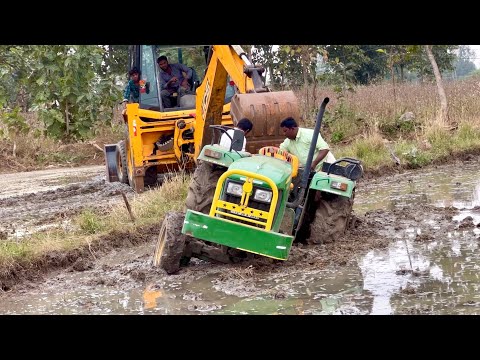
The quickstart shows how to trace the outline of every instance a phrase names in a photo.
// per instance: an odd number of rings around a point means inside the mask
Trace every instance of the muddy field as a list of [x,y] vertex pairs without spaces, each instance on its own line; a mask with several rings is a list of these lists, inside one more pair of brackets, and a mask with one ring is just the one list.
[[[477,294],[480,284],[475,270],[480,264],[480,200],[480,163],[474,160],[462,164],[462,171],[454,164],[364,181],[359,184],[354,211],[358,221],[339,242],[318,246],[294,246],[286,262],[260,258],[234,265],[215,265],[195,259],[177,274],[169,276],[151,265],[155,241],[158,235],[158,227],[145,228],[123,247],[111,250],[103,256],[82,255],[68,266],[33,281],[21,282],[0,294],[0,312],[5,314],[44,313],[77,314],[103,313],[166,314],[353,314],[480,313],[480,299]],[[35,189],[36,193],[10,196],[5,176],[0,176],[4,192],[0,193],[0,216],[11,220],[1,222],[17,230],[36,213],[28,211],[35,205],[38,213],[46,213],[43,224],[60,219],[62,213],[74,212],[89,203],[99,206],[108,206],[109,202],[122,200],[116,194],[125,188],[116,184],[106,184],[103,179],[103,168],[89,168],[85,175],[90,180],[73,182],[53,180],[57,189]],[[134,236],[127,234],[112,234],[116,237]],[[37,216],[32,223],[37,225],[41,218]],[[19,180],[27,177],[15,174]]]
[[121,190],[127,194],[132,195],[130,187],[120,183],[111,183],[105,182],[105,166],[90,166],[88,167],[53,169],[0,175],[0,230],[0,238],[18,238],[32,232],[57,226],[68,226],[70,217],[85,208],[109,208],[112,204],[121,200]]

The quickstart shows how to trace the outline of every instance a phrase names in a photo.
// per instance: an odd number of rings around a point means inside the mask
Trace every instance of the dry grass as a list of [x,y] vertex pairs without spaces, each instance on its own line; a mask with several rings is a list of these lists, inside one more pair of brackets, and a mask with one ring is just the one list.
[[[439,158],[451,155],[458,151],[480,149],[480,78],[473,77],[458,81],[444,81],[449,110],[449,121],[446,129],[440,129],[436,123],[439,102],[435,83],[416,84],[412,83],[397,84],[395,88],[395,98],[392,83],[356,87],[355,92],[348,92],[342,101],[331,88],[318,88],[317,99],[318,104],[327,95],[330,99],[322,128],[322,135],[331,145],[336,157],[352,156],[362,160],[366,169],[395,166],[386,143],[403,162],[412,167],[423,166]],[[318,110],[318,106],[307,111],[303,110],[302,124],[312,127]],[[412,112],[415,117],[413,121],[404,122],[399,119],[405,112]],[[303,105],[302,93],[298,92],[298,96]]]
[[[393,92],[393,87],[391,83],[357,87],[355,92],[347,92],[345,100],[349,107],[358,117],[366,120],[369,124],[380,123],[389,119],[398,117],[405,112],[410,111],[416,115],[416,119],[421,123],[427,124],[434,119],[439,105],[437,90],[435,83],[427,83],[419,84],[409,83],[397,84],[395,88],[395,102]],[[478,99],[480,95],[480,78],[469,78],[461,81],[448,81],[444,83],[446,93],[449,106],[449,119],[454,122],[467,121],[480,124],[480,103]],[[335,93],[330,89],[319,89],[317,97],[319,102],[326,96],[330,96],[329,111],[333,112],[339,101]]]
[[[89,139],[82,142],[70,143],[66,143],[42,135],[42,127],[34,113],[21,114],[26,119],[26,123],[30,126],[30,131],[26,134],[14,134],[10,132],[8,137],[0,137],[0,173],[14,172],[19,171],[28,171],[42,169],[48,166],[72,166],[104,164],[103,152],[98,149],[94,144],[103,149],[104,144],[115,143],[123,137],[123,125],[119,123],[121,121],[116,118],[113,126],[103,125],[94,129],[94,139]],[[5,126],[0,125],[0,129],[7,133]]]

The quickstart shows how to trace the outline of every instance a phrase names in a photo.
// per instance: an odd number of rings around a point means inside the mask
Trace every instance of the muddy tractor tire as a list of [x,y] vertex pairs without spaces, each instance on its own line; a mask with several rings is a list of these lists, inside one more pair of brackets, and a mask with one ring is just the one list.
[[184,253],[186,246],[187,235],[181,233],[185,216],[185,214],[180,212],[168,212],[164,218],[156,245],[153,260],[153,266],[162,268],[169,274],[173,274],[179,271],[182,265],[188,263],[189,258],[185,257]]
[[129,183],[128,176],[127,160],[126,151],[125,141],[123,140],[122,140],[117,143],[116,152],[116,160],[117,174],[118,178],[121,183],[127,184]]
[[208,214],[210,210],[218,179],[226,170],[226,168],[218,167],[208,162],[201,161],[198,165],[195,170],[190,183],[186,200],[186,207],[188,209]]
[[353,204],[353,196],[350,198],[328,193],[322,193],[317,205],[313,219],[310,225],[310,233],[306,243],[311,244],[321,244],[334,242],[340,238],[345,232],[348,226],[351,215]]

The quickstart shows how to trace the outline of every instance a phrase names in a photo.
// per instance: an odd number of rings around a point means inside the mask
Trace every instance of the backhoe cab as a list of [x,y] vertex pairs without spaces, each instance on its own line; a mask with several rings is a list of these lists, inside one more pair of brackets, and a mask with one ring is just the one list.
[[[136,66],[141,71],[140,103],[128,103],[124,114],[125,130],[124,139],[118,143],[105,145],[106,171],[108,181],[118,181],[128,184],[137,192],[143,192],[145,186],[155,185],[159,174],[180,170],[193,170],[203,147],[211,142],[210,125],[221,126],[233,126],[243,117],[249,118],[254,126],[248,142],[248,151],[254,153],[266,143],[279,144],[283,139],[279,125],[282,120],[289,116],[299,118],[298,102],[292,91],[273,92],[263,84],[262,77],[263,67],[252,64],[240,46],[236,45],[186,46],[134,45],[130,47],[130,67]],[[161,92],[157,59],[161,55],[166,55],[170,63],[181,63],[193,69],[194,77],[190,82],[195,94],[185,95],[176,99],[173,107],[165,108],[161,100]]]

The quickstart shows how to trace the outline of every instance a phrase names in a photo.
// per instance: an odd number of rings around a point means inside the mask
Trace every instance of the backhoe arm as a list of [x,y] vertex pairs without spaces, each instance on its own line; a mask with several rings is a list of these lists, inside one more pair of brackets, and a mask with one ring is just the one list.
[[210,125],[220,125],[222,118],[222,112],[227,84],[227,75],[233,80],[238,88],[240,93],[267,92],[267,88],[263,86],[260,74],[264,68],[253,66],[248,59],[239,45],[213,45],[205,77],[201,85],[197,90],[196,107],[195,142],[195,150],[196,158],[203,146],[211,142],[211,135]]

